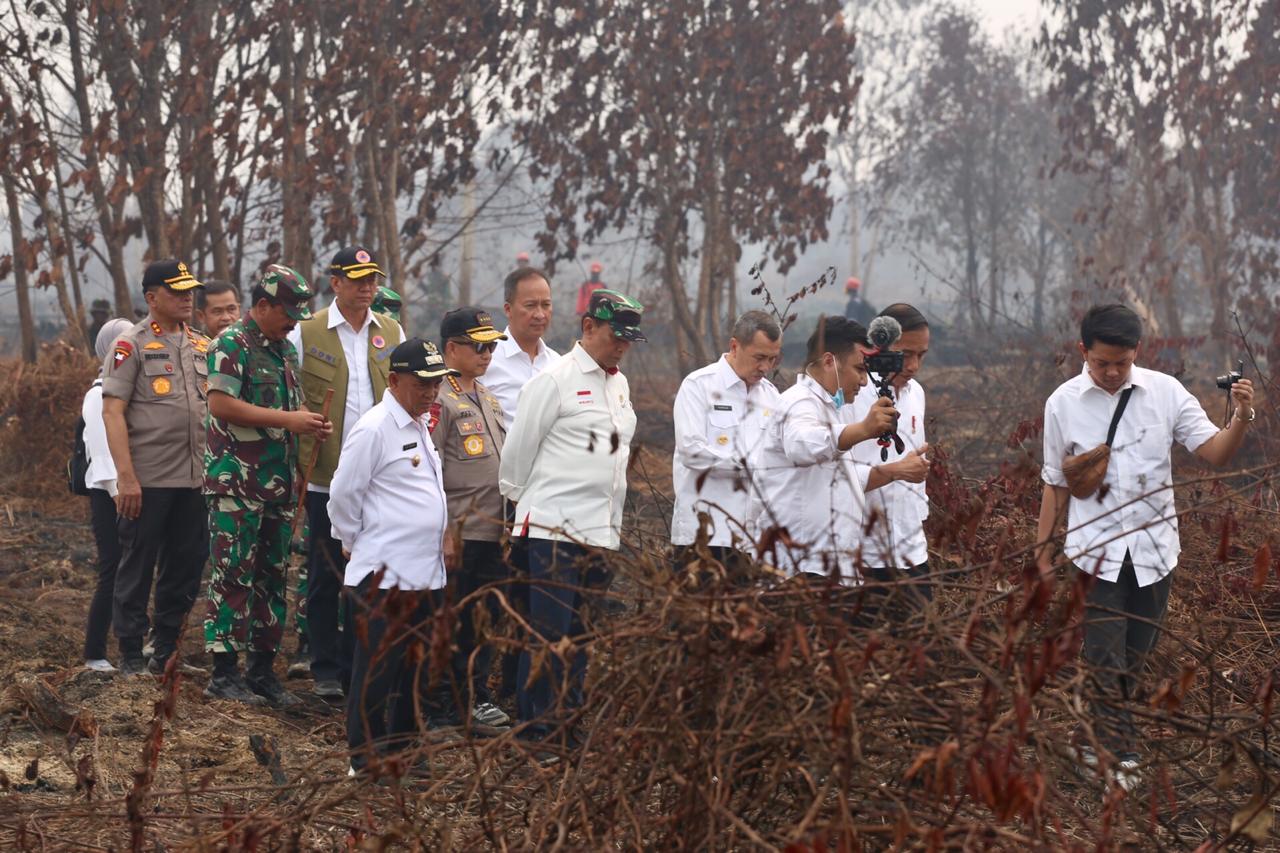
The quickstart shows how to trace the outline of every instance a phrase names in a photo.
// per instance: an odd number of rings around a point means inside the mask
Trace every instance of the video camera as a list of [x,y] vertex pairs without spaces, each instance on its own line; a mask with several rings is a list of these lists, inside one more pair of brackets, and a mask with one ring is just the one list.
[[[893,317],[879,316],[872,320],[868,328],[868,340],[875,347],[875,351],[864,356],[865,367],[872,376],[879,395],[893,401],[895,397],[892,387],[892,379],[904,369],[904,353],[892,351],[888,349],[902,337],[902,327]],[[877,440],[882,461],[887,461],[888,447],[892,444],[900,455],[905,450],[905,442],[897,433],[895,428],[882,434]]]

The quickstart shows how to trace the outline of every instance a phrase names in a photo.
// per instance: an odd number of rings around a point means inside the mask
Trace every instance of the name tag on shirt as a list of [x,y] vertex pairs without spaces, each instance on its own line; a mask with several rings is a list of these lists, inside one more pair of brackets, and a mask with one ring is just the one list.
[[407,451],[412,449],[418,446],[418,443],[416,441],[404,445],[402,448],[402,451]]
[[715,411],[731,412],[734,410],[732,405],[722,404],[717,404],[713,407]]

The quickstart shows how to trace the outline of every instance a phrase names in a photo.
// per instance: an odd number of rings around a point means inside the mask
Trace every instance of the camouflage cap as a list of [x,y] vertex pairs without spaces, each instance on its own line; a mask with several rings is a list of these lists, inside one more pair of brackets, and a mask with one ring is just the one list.
[[301,275],[291,268],[276,264],[272,264],[267,267],[260,284],[269,297],[278,301],[285,306],[287,315],[295,320],[309,320],[312,315],[307,303],[315,294]]
[[642,304],[627,295],[608,289],[599,289],[592,292],[585,316],[595,319],[609,322],[616,337],[635,342],[647,342],[647,337],[638,329],[644,308]]
[[371,307],[374,312],[390,317],[399,322],[401,309],[403,305],[401,295],[389,287],[382,285],[378,289]]

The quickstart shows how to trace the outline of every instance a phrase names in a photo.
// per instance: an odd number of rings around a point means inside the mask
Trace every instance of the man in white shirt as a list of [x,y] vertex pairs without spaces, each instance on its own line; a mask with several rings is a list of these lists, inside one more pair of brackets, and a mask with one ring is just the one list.
[[686,376],[676,396],[673,413],[675,441],[672,470],[675,497],[670,539],[677,549],[677,566],[697,556],[686,552],[696,541],[701,523],[699,513],[709,517],[705,540],[711,556],[727,569],[738,570],[742,565],[737,556],[754,537],[751,484],[761,444],[770,419],[779,408],[779,392],[766,376],[776,368],[782,347],[782,330],[776,319],[764,311],[756,310],[745,312],[733,325],[728,351],[717,361]]
[[863,421],[851,424],[842,410],[846,398],[852,398],[867,380],[863,349],[869,347],[864,326],[843,317],[822,317],[808,342],[805,366],[794,385],[780,396],[778,413],[772,417],[764,440],[758,479],[764,511],[759,523],[773,563],[788,577],[800,576],[809,581],[823,583],[832,580],[850,587],[862,583],[858,567],[858,532],[865,519],[865,489],[876,485],[867,483],[868,470],[856,468],[849,450],[859,442],[877,437],[889,428],[897,412],[886,398],[875,402]]
[[504,281],[504,310],[508,319],[504,340],[500,340],[485,374],[485,386],[498,400],[504,412],[508,431],[514,421],[520,392],[531,379],[559,360],[560,355],[546,345],[543,338],[551,322],[552,312],[551,288],[545,273],[535,268],[524,266],[510,273]]
[[354,641],[350,690],[347,699],[347,734],[353,773],[375,772],[378,755],[406,749],[416,729],[415,690],[421,690],[430,724],[451,721],[447,672],[432,686],[422,666],[426,656],[410,650],[434,635],[431,620],[443,601],[447,564],[454,560],[452,537],[446,536],[448,520],[441,463],[427,426],[427,413],[436,400],[443,378],[457,374],[448,368],[434,344],[415,338],[398,345],[390,355],[389,385],[381,401],[351,426],[329,492],[328,509],[332,532],[347,558],[344,577],[349,603],[366,621],[366,630]]
[[[309,525],[306,615],[315,695],[328,699],[341,699],[349,673],[351,657],[349,638],[340,630],[339,607],[344,562],[339,542],[329,535],[330,521],[327,510],[330,481],[338,464],[345,439],[357,421],[381,399],[388,384],[388,356],[402,340],[402,329],[392,318],[370,311],[383,273],[372,254],[360,246],[350,246],[337,251],[330,266],[330,285],[335,295],[332,303],[295,327],[288,337],[298,354],[304,401],[311,412],[322,412],[327,391],[334,391],[329,416],[333,429],[333,438],[322,442],[308,483],[305,503]],[[316,439],[305,435],[300,442],[299,458],[305,466],[312,458]]]
[[[516,503],[515,520],[518,535],[528,538],[529,622],[536,633],[548,643],[547,666],[530,684],[534,651],[528,643],[519,660],[518,705],[520,720],[531,723],[524,735],[542,740],[552,734],[560,718],[579,704],[587,661],[582,649],[563,655],[550,650],[563,638],[577,641],[584,633],[580,610],[588,596],[607,587],[609,577],[603,552],[619,549],[629,450],[637,420],[619,364],[633,342],[647,340],[639,328],[643,307],[631,298],[608,289],[594,292],[581,323],[581,337],[570,353],[529,382],[520,396],[518,413],[505,442],[499,471],[501,491]],[[557,686],[565,682],[564,657],[571,659],[567,695],[557,696]],[[565,732],[564,744],[573,745],[573,735]]]
[[[879,488],[868,489],[867,509],[875,521],[858,529],[863,571],[878,584],[888,585],[884,591],[890,596],[899,591],[906,601],[922,604],[933,596],[929,582],[928,547],[922,524],[929,514],[924,482],[929,468],[925,430],[925,392],[915,378],[929,348],[929,323],[919,310],[905,303],[894,303],[878,315],[893,318],[902,328],[902,336],[889,349],[903,353],[903,370],[888,378],[894,393],[894,406],[899,412],[895,433],[904,440],[901,452],[893,442],[883,448],[871,441],[856,444],[852,450],[854,461],[868,467]],[[870,382],[861,388],[851,406],[853,421],[863,420],[880,397],[876,386]]]
[[[1088,585],[1083,654],[1099,694],[1094,703],[1095,733],[1118,762],[1117,783],[1128,789],[1136,780],[1138,733],[1125,702],[1133,697],[1140,668],[1156,642],[1180,548],[1169,450],[1175,441],[1212,465],[1226,465],[1240,446],[1254,416],[1250,380],[1235,382],[1230,393],[1236,407],[1228,427],[1218,430],[1198,402],[1173,376],[1135,366],[1142,333],[1141,319],[1128,307],[1115,304],[1092,307],[1082,319],[1079,351],[1084,360],[1084,371],[1061,385],[1046,401],[1044,423],[1043,497],[1037,532],[1037,565],[1044,578],[1053,572],[1055,536],[1065,514],[1068,519],[1065,552],[1076,580]],[[1062,460],[1103,444],[1122,397],[1127,403],[1118,421],[1103,484],[1085,499],[1071,498]],[[1096,764],[1098,756],[1084,748],[1083,761]]]
[[[106,644],[112,616],[112,606],[116,571],[121,553],[115,502],[116,486],[116,472],[108,444],[103,415],[102,378],[98,377],[84,397],[82,407],[83,435],[88,463],[84,485],[89,492],[91,525],[97,549],[97,582],[87,617],[84,650],[85,667],[97,671],[112,672],[116,669],[106,658]],[[94,342],[95,351],[99,362],[104,362],[117,337],[132,328],[133,322],[122,317],[103,322]]]

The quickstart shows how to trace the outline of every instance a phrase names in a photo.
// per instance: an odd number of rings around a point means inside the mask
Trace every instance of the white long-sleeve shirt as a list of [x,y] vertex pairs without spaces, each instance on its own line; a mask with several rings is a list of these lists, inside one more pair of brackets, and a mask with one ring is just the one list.
[[441,464],[424,418],[412,418],[387,389],[382,400],[357,421],[347,437],[331,485],[328,507],[332,534],[350,554],[343,583],[353,587],[371,573],[385,566],[386,570],[379,587],[409,590],[438,589],[446,586],[443,545],[447,516]]
[[789,577],[801,572],[827,575],[829,563],[838,566],[840,581],[848,586],[862,583],[856,567],[860,528],[865,518],[865,483],[870,468],[856,466],[850,453],[838,450],[839,436],[848,423],[849,406],[838,412],[831,395],[807,375],[801,374],[794,385],[781,394],[778,412],[771,418],[760,457],[759,483],[765,512],[758,521],[761,528],[784,527],[796,545],[792,548],[777,544],[778,567]]
[[532,379],[520,394],[516,418],[505,440],[499,472],[501,493],[516,502],[515,533],[543,539],[568,540],[610,549],[619,548],[630,444],[636,428],[636,416],[630,400],[628,382],[621,372],[608,373],[578,344],[565,356]]
[[116,480],[117,474],[107,441],[105,426],[102,415],[103,409],[102,380],[95,381],[85,396],[82,405],[82,417],[85,423],[83,435],[89,463],[85,475],[85,486],[90,489],[103,489],[113,498],[117,495]]
[[[347,364],[347,386],[344,406],[342,435],[338,437],[345,447],[345,441],[355,423],[375,405],[372,379],[367,368],[370,327],[382,328],[385,324],[394,324],[395,320],[368,310],[360,329],[353,327],[340,311],[335,300],[328,305],[327,329],[335,329]],[[305,359],[301,326],[297,324],[287,337],[296,349],[299,369]],[[329,492],[331,487],[308,482],[307,491],[323,493]]]
[[[863,566],[906,569],[922,564],[928,559],[928,548],[923,526],[929,510],[925,484],[894,481],[866,494],[868,513],[876,518],[875,523],[859,527]],[[899,411],[898,434],[904,441],[904,450],[900,454],[892,444],[887,449],[887,459],[881,460],[881,449],[874,440],[859,442],[850,450],[856,462],[869,467],[895,462],[925,444],[925,392],[913,378],[895,396],[895,408]],[[878,390],[869,382],[860,391],[853,402],[845,407],[850,410],[844,420],[854,423],[864,420],[878,398]]]
[[[1157,582],[1176,567],[1180,546],[1173,488],[1170,451],[1175,440],[1192,453],[1219,431],[1193,396],[1173,376],[1134,366],[1126,387],[1135,387],[1117,428],[1103,484],[1095,494],[1085,499],[1069,498],[1066,556],[1079,568],[1111,583],[1118,579],[1126,550],[1130,554],[1139,587]],[[1122,388],[1113,395],[1096,385],[1086,370],[1059,386],[1045,403],[1042,479],[1052,486],[1068,487],[1061,467],[1064,457],[1080,454],[1104,443]]]
[[522,390],[532,378],[559,360],[561,356],[540,339],[537,356],[532,359],[520,347],[508,328],[504,331],[508,336],[507,340],[499,340],[483,379],[487,389],[498,398],[504,413],[507,429],[510,433],[517,411],[519,396]]
[[740,546],[754,535],[751,483],[768,423],[779,406],[780,393],[767,378],[749,387],[734,371],[725,357],[686,376],[681,385],[674,404],[675,449],[673,459],[674,506],[670,539],[676,546],[693,544],[698,528],[697,512],[705,512],[713,519],[709,545],[730,547],[738,540]]

